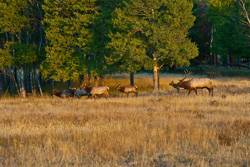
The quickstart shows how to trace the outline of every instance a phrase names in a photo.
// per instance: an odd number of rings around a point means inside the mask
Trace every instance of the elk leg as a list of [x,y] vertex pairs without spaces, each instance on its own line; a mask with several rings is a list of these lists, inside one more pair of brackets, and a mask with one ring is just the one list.
[[205,87],[209,92],[209,96],[211,93],[211,89],[209,87]]
[[138,92],[133,92],[137,95],[135,96],[138,97]]
[[208,89],[209,91],[209,96],[211,94],[211,90],[213,89]]
[[189,89],[189,91],[188,95],[191,93],[192,89]]
[[180,88],[177,88],[177,93],[181,92],[180,91]]
[[107,91],[105,94],[106,99],[108,96],[109,98],[109,93]]
[[87,93],[88,98],[92,95],[89,93]]
[[194,89],[197,96],[197,89],[198,88]]

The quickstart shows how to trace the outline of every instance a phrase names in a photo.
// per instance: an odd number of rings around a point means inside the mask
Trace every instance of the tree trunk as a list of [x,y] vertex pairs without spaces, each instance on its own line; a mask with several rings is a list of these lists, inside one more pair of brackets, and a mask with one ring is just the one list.
[[20,97],[26,97],[26,94],[24,86],[24,72],[23,67],[22,67],[18,69],[17,72],[18,78],[17,76],[18,80],[20,93]]
[[98,80],[97,76],[94,76],[94,86],[98,86],[98,84],[97,80]]
[[[3,92],[3,89],[4,85],[3,87],[4,83],[4,82],[2,74],[1,74],[0,75],[0,96],[1,96]],[[1,70],[0,73],[3,73],[2,72]]]
[[[26,98],[26,91],[24,85],[25,87],[24,82],[25,77],[24,74],[24,68],[22,67],[20,67],[18,71],[19,78],[20,84],[19,88],[20,86],[20,96],[24,98],[25,96]],[[21,34],[20,30],[18,34],[19,36],[19,44],[21,44]]]
[[84,75],[79,75],[79,79],[80,85],[82,85],[84,81]]
[[71,84],[70,80],[67,80],[67,89],[71,88],[70,87],[70,82]]
[[134,85],[134,73],[132,72],[130,72],[130,84],[131,86]]
[[229,54],[230,65],[233,66],[234,66],[234,58],[232,53]]
[[218,54],[216,54],[216,65],[219,66],[220,66],[220,55]]
[[7,86],[8,85],[10,85],[6,82],[8,82],[7,79],[8,70],[5,69],[4,72],[4,90],[6,90]]
[[20,93],[20,97],[24,97],[22,98],[26,97],[26,92],[24,86],[24,70],[22,66],[18,71],[18,75],[19,85]]
[[[15,67],[12,67],[10,66],[6,73],[7,74],[9,75],[8,79],[7,83],[8,81],[8,88],[6,89],[10,89],[10,93],[13,94],[14,94],[14,82],[10,76],[14,77],[15,75],[14,76],[14,71]],[[13,44],[15,42],[13,37],[7,32],[5,33],[6,37],[6,41],[9,42],[9,37],[10,35],[10,39],[11,37],[12,39]],[[10,55],[10,49],[8,45],[8,52]],[[12,55],[14,58],[14,52],[13,50],[13,55]],[[17,90],[19,93],[18,87]]]
[[158,66],[154,66],[153,71],[153,92],[155,93],[159,91],[159,67]]
[[[36,71],[36,68],[34,71],[36,77],[39,90],[41,96],[43,96],[43,93],[41,87],[40,81]],[[52,86],[54,90],[54,85],[52,85]],[[52,89],[52,91],[53,91],[53,90]]]
[[88,72],[88,82],[89,86],[91,82],[91,74],[89,70]]
[[217,58],[217,54],[214,53],[214,66],[218,65],[217,64],[217,60],[216,62]]
[[250,69],[250,58],[248,58],[248,66]]
[[52,87],[52,92],[55,88],[55,84],[54,79],[51,79]]
[[101,86],[105,85],[104,84],[104,77],[105,76],[101,75],[100,75],[99,79],[100,77],[99,84]]
[[156,53],[155,51],[153,54],[154,67],[153,65],[153,92],[155,93],[159,91],[159,72],[160,68],[158,67],[158,63]]
[[33,72],[30,72],[30,82],[31,92],[33,97],[36,96],[36,87],[34,83],[35,83],[34,80],[35,76],[34,72],[35,73],[34,69]]

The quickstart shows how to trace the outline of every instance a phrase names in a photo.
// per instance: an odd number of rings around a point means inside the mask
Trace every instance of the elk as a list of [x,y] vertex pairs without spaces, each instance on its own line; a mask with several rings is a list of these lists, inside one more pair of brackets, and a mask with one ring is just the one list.
[[74,96],[78,98],[82,98],[80,97],[83,96],[88,95],[87,91],[83,89],[76,89],[74,93]]
[[86,86],[86,84],[82,86],[81,85],[81,89],[86,91],[88,94],[89,97],[90,95],[95,98],[97,94],[98,95],[103,95],[104,93],[105,97],[109,97],[109,92],[108,94],[109,87],[105,86],[95,87],[90,87]]
[[180,87],[172,81],[169,85],[173,86],[176,90],[177,89],[178,94],[182,88],[183,89],[185,88]]
[[187,81],[184,80],[190,75],[194,73],[192,73],[187,71],[185,71],[185,77],[179,81],[176,85],[179,87],[189,90],[188,96],[190,94],[192,90],[195,90],[196,96],[197,94],[197,89],[201,89],[206,88],[209,92],[209,96],[212,92],[212,97],[213,95],[213,89],[211,80],[208,78],[194,78]]
[[90,87],[85,84],[83,85],[81,85],[80,89],[83,90],[85,90],[89,95],[92,89],[92,87]]
[[63,92],[71,94],[70,95],[70,97],[75,97],[75,93],[77,89],[75,88],[70,88],[66,90],[63,90]]
[[126,94],[128,98],[129,94],[129,93],[133,93],[137,96],[136,97],[138,96],[137,88],[139,88],[135,85],[123,87],[120,86],[120,84],[115,88],[118,90],[124,93],[122,94],[125,95]]
[[57,89],[53,89],[52,97],[53,95],[63,98],[67,98],[71,96],[70,92],[66,91],[68,90],[58,91]]

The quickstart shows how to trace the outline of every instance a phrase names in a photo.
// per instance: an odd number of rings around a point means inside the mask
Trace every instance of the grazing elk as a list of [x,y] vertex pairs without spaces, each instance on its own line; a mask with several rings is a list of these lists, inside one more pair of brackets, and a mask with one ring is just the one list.
[[208,78],[194,78],[187,81],[184,80],[190,75],[194,73],[191,73],[187,71],[185,71],[185,77],[179,81],[176,85],[182,88],[190,90],[189,91],[188,95],[190,94],[192,90],[195,90],[196,96],[197,94],[197,89],[201,89],[205,88],[208,89],[209,93],[210,96],[211,92],[213,97],[213,89],[211,80]]
[[182,88],[183,89],[185,88],[180,87],[172,81],[169,85],[173,86],[176,90],[177,89],[178,94]]
[[123,87],[120,86],[120,84],[115,88],[118,90],[124,93],[122,94],[125,95],[126,94],[128,98],[129,94],[129,93],[133,93],[137,96],[136,97],[138,96],[137,87],[136,85],[129,86]]
[[99,97],[99,95],[103,95],[104,93],[105,97],[109,97],[109,92],[108,94],[109,87],[105,86],[95,87],[90,87],[86,86],[86,84],[82,86],[81,85],[81,89],[86,91],[88,94],[89,97],[90,95],[95,98],[97,94]]

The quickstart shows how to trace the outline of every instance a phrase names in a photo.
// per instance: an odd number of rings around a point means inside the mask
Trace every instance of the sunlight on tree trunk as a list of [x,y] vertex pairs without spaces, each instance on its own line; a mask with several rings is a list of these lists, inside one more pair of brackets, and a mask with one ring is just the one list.
[[153,72],[153,92],[155,93],[159,91],[159,71],[160,71],[159,67],[155,66],[154,65]]

